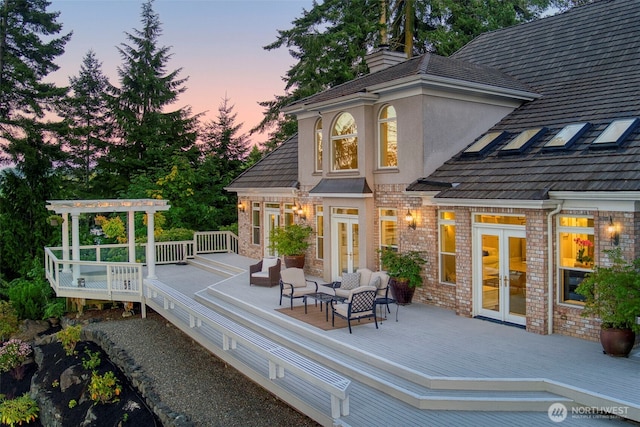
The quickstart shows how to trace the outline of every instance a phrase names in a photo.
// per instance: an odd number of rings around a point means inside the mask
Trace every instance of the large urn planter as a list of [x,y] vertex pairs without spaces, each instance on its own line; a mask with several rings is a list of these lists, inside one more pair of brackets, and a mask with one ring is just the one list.
[[415,288],[408,285],[408,280],[402,279],[390,278],[389,285],[391,289],[392,297],[396,300],[398,305],[406,305],[411,304],[415,290]]
[[600,334],[600,340],[603,348],[603,352],[608,355],[614,357],[628,357],[634,345],[636,336],[633,330],[625,328],[602,328]]
[[305,257],[304,255],[298,256],[293,255],[291,256],[283,256],[283,260],[286,268],[303,268],[305,263]]

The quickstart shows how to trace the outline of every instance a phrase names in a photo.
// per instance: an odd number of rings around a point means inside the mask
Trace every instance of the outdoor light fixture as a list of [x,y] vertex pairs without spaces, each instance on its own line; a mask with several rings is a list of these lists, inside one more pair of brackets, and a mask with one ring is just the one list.
[[409,210],[407,210],[407,215],[406,213],[405,219],[408,225],[408,227],[414,230],[416,229],[417,225],[415,218],[413,216]]
[[611,242],[614,246],[618,246],[619,244],[619,233],[617,227],[613,222],[611,215],[609,219],[608,231],[610,236]]
[[242,202],[238,202],[238,209],[239,211],[244,213],[245,212],[245,208],[243,203]]
[[296,207],[295,208],[295,212],[301,220],[306,220],[306,217],[302,205],[298,203]]

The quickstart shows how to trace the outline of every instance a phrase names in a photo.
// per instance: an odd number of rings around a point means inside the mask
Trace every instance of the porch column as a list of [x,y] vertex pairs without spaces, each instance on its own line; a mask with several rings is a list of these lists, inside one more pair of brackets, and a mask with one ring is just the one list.
[[152,279],[156,279],[157,277],[155,273],[155,248],[154,225],[154,211],[146,211],[147,217],[147,243],[146,258],[148,273],[147,278]]
[[[80,261],[79,226],[79,214],[76,212],[71,213],[72,225],[72,261]],[[73,263],[73,279],[75,283],[80,275],[80,265]]]
[[128,230],[128,240],[129,262],[134,263],[136,262],[135,243],[135,211],[128,211],[128,225],[127,223]]
[[[63,261],[70,261],[69,230],[69,217],[67,212],[61,214],[63,219],[62,226],[62,253]],[[69,264],[63,262],[63,267],[62,272],[67,273],[71,271]]]

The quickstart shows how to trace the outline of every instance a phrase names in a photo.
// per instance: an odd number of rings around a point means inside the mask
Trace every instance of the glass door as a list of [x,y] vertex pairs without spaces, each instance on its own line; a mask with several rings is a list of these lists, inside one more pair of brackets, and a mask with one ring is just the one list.
[[280,226],[280,210],[279,205],[275,204],[267,204],[265,207],[265,224],[264,247],[264,256],[275,256],[279,255],[270,249],[270,236],[271,230],[275,228]]
[[333,247],[332,254],[332,274],[333,280],[338,280],[343,273],[348,273],[353,272],[358,268],[359,262],[359,226],[357,214],[355,216],[351,211],[355,211],[357,213],[357,209],[337,209],[332,217],[332,230],[333,234],[332,243]]
[[522,325],[526,324],[526,242],[524,230],[504,229],[500,230],[488,229],[478,229],[477,233],[479,245],[476,249],[476,260],[482,260],[476,263],[476,310],[477,314],[498,320]]

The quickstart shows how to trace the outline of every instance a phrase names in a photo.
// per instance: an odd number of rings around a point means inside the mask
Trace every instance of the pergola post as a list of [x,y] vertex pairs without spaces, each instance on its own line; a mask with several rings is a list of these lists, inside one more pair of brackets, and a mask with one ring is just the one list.
[[147,248],[146,255],[147,267],[148,273],[147,278],[152,279],[156,279],[157,277],[155,273],[155,247],[154,224],[154,214],[155,212],[151,210],[146,210],[147,218]]
[[[66,213],[62,213],[63,220],[62,225],[62,257],[63,261],[70,261],[69,231],[69,218],[68,213],[64,212]],[[70,264],[64,262],[62,272],[67,273],[71,271]]]
[[[71,212],[72,226],[72,261],[80,261],[80,253],[79,230],[79,212]],[[80,265],[73,262],[73,278],[74,282],[79,278],[80,274]]]
[[128,211],[128,225],[127,223],[128,230],[129,262],[134,263],[136,262],[135,243],[135,211]]

